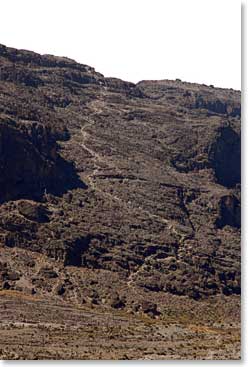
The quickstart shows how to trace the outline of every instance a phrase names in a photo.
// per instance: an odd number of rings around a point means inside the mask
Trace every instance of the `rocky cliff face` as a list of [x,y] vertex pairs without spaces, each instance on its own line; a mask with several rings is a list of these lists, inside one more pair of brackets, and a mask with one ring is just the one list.
[[[4,116],[0,124],[0,140],[1,154],[0,158],[1,176],[0,180],[1,188],[0,201],[3,202],[13,199],[24,198],[34,198],[39,200],[46,191],[58,194],[62,191],[63,192],[71,186],[73,179],[76,180],[76,173],[73,172],[73,165],[68,163],[59,156],[57,152],[57,145],[54,137],[49,128],[36,122],[19,123]],[[66,175],[71,175],[70,180]]]
[[[117,279],[115,284],[127,284],[119,291],[126,295],[126,302],[116,296],[123,308],[142,292],[151,292],[156,297],[160,294],[172,294],[202,300],[209,296],[240,294],[240,92],[178,81],[142,81],[136,85],[113,78],[105,78],[89,66],[78,64],[70,59],[38,54],[0,46],[0,205],[1,251],[9,267],[14,266],[7,255],[9,247],[42,254],[44,262],[54,259],[62,266],[58,278],[62,281],[60,297],[70,297],[72,289],[88,293],[71,274],[76,269],[93,269],[102,279],[101,285],[95,281],[87,286],[96,292],[94,297],[100,304],[105,296],[101,294],[103,288],[111,294],[112,275]],[[22,278],[28,280],[37,293],[48,291],[42,282],[32,281],[28,265],[20,260],[15,260]],[[8,280],[8,287],[17,288],[16,280]],[[42,277],[34,265],[34,276]],[[57,294],[56,288],[51,280],[51,290]]]

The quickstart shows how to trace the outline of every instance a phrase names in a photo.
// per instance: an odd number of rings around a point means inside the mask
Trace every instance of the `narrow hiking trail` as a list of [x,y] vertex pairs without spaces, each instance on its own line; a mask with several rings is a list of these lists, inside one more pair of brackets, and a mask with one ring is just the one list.
[[[81,147],[90,153],[94,161],[95,167],[92,174],[88,174],[86,177],[90,185],[95,191],[99,192],[103,195],[111,198],[119,202],[123,207],[124,205],[127,209],[134,210],[138,210],[144,213],[148,214],[149,218],[155,219],[167,225],[168,225],[169,221],[162,217],[158,215],[152,214],[148,211],[140,207],[136,207],[126,202],[117,196],[106,192],[97,187],[96,183],[94,179],[99,172],[99,166],[97,166],[97,162],[101,162],[108,166],[111,169],[115,170],[118,174],[122,175],[122,171],[117,168],[116,166],[112,166],[109,164],[107,159],[100,155],[94,150],[90,148],[87,144],[87,139],[91,136],[85,129],[94,125],[94,120],[91,120],[91,122],[87,122],[81,129],[82,138]],[[89,121],[89,119],[86,120]]]
[[[123,172],[107,157],[102,154],[100,154],[94,149],[94,145],[92,143],[93,137],[93,132],[96,127],[97,122],[96,117],[107,111],[105,109],[106,107],[104,101],[100,100],[95,100],[91,102],[89,107],[92,112],[90,116],[82,116],[82,114],[75,113],[76,116],[81,126],[75,135],[77,138],[72,141],[69,140],[66,144],[77,144],[81,146],[79,147],[88,153],[93,163],[92,171],[84,172],[83,178],[87,184],[91,187],[91,189],[103,197],[108,199],[126,209],[132,216],[141,214],[145,214],[145,216],[154,222],[159,224],[163,224],[168,231],[177,235],[180,237],[180,244],[182,245],[183,239],[176,230],[176,222],[167,219],[159,215],[155,214],[139,205],[135,204],[135,202],[124,200],[112,192],[109,192],[101,186],[100,181],[96,178],[102,176],[102,166],[106,167],[116,175],[123,176]],[[138,270],[131,273],[127,281],[127,286],[132,287],[136,277],[143,267],[140,267]],[[126,182],[130,179],[125,177]],[[144,179],[143,181],[148,181]]]

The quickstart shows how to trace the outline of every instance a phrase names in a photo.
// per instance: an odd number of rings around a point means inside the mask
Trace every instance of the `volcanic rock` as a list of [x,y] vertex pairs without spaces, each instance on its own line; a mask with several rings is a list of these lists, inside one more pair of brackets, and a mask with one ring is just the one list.
[[[106,78],[91,67],[77,63],[73,60],[0,46],[0,206],[1,250],[4,255],[10,248],[40,255],[44,264],[50,260],[62,267],[61,271],[55,271],[62,285],[67,272],[85,271],[98,276],[101,282],[97,290],[101,299],[105,297],[114,278],[117,285],[124,281],[127,290],[152,293],[157,298],[161,293],[201,300],[221,294],[228,296],[240,294],[240,110],[240,92],[176,80],[142,81],[136,84],[113,78]],[[41,280],[35,282],[39,293],[53,288],[55,279],[50,270],[41,274],[48,280],[49,286],[45,287]],[[17,257],[14,264],[21,267],[29,280],[34,276],[27,261]],[[76,297],[80,297],[80,279],[73,275],[71,279]],[[123,307],[121,290],[112,307],[119,308]],[[148,306],[143,312],[157,313],[156,308]],[[57,294],[63,294],[63,287],[56,290]],[[70,292],[65,292],[64,297],[70,297]]]

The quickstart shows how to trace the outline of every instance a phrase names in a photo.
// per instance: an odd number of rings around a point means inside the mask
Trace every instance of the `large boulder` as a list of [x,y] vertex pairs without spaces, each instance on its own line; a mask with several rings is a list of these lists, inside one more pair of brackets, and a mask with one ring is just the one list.
[[18,203],[18,207],[19,213],[29,220],[40,223],[49,222],[49,212],[44,205],[39,204],[35,202],[32,202],[23,200]]

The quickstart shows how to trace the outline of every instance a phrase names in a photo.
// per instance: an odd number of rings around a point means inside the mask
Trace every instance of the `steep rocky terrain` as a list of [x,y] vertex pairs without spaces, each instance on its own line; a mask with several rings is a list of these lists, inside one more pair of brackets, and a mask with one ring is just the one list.
[[[169,311],[179,316],[183,304],[194,316],[200,309],[207,310],[205,324],[218,321],[218,313],[223,310],[222,321],[239,323],[240,268],[240,113],[240,92],[179,81],[141,81],[137,85],[114,78],[106,78],[92,68],[68,59],[0,46],[0,286],[2,290],[2,300],[17,294],[34,302],[43,297],[48,303],[92,308],[109,315],[121,312],[138,319],[144,316],[162,322]],[[205,358],[238,358],[239,342],[232,355],[224,348],[223,354],[214,354],[207,348]],[[204,358],[188,349],[183,354],[164,352],[161,358]],[[28,358],[29,355],[7,349],[2,352],[3,358]],[[97,354],[94,348],[86,353],[87,358],[94,358]],[[128,354],[128,358],[144,358],[141,354]],[[123,358],[123,354],[117,352],[110,358]],[[49,353],[43,353],[38,358],[49,358]],[[72,358],[83,358],[76,351]],[[226,302],[233,306],[227,311]],[[60,358],[68,358],[61,351]]]

